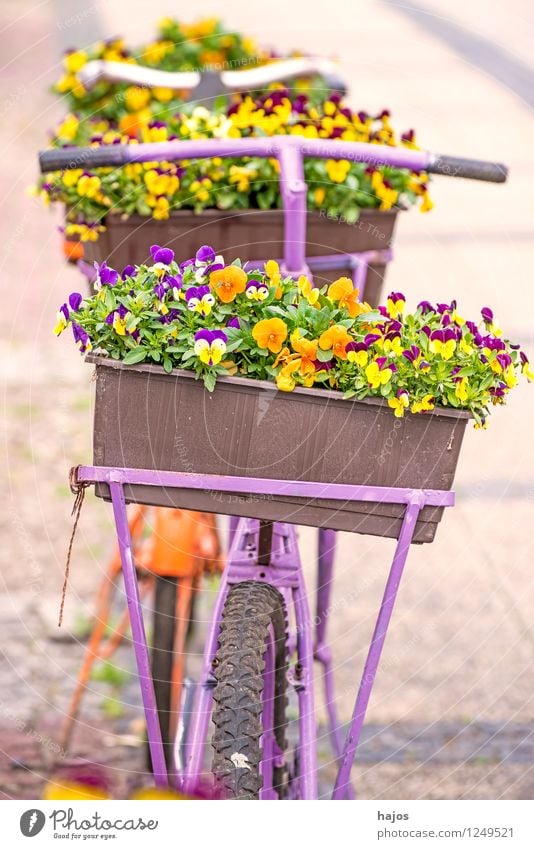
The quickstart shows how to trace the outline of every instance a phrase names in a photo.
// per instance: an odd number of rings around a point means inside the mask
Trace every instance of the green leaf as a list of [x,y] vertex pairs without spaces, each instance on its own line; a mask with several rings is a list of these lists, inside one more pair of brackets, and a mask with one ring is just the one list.
[[147,350],[143,348],[138,347],[128,351],[123,359],[123,363],[127,365],[133,364],[141,362],[146,358],[147,354]]
[[317,358],[319,362],[330,362],[333,358],[333,354],[332,350],[324,350],[318,347],[317,350]]
[[360,314],[352,320],[356,323],[370,323],[378,321],[383,320],[383,316],[377,311],[373,311],[369,312]]
[[210,372],[204,374],[203,377],[204,384],[206,388],[209,392],[213,392],[216,384],[216,375]]
[[173,365],[172,360],[168,357],[164,357],[163,362],[163,366],[164,370],[168,373],[171,373],[173,369]]

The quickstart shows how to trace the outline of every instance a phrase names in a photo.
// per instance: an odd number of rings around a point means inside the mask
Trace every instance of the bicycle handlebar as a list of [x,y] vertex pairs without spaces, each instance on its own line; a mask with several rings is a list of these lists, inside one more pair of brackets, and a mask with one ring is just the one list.
[[377,166],[386,165],[448,176],[499,183],[507,181],[508,168],[502,164],[433,154],[400,147],[334,140],[306,139],[296,136],[274,136],[258,138],[230,139],[211,139],[163,142],[131,145],[109,145],[98,147],[52,149],[40,152],[39,157],[41,173],[81,168],[118,167],[135,162],[166,161],[230,156],[234,157],[243,156],[283,157],[292,153],[302,157],[344,159],[366,163]]
[[[263,87],[275,82],[291,80],[298,77],[320,74],[331,88],[345,93],[346,87],[340,77],[338,67],[333,61],[320,57],[302,57],[292,59],[280,60],[261,66],[239,70],[225,70],[215,73],[220,82],[221,92],[235,92],[252,90]],[[77,74],[86,88],[90,88],[100,81],[121,82],[152,87],[165,87],[175,89],[194,89],[201,84],[203,75],[200,71],[186,72],[176,72],[160,70],[138,65],[100,60],[95,60],[86,64]]]
[[460,157],[456,157],[444,155],[432,155],[428,166],[426,170],[430,173],[448,176],[498,183],[506,182],[508,174],[508,167],[500,163],[478,160],[473,160]]

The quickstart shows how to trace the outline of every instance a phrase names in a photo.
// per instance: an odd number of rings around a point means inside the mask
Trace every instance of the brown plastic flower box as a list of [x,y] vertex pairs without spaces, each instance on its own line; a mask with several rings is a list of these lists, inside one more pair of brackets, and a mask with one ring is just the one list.
[[[297,388],[291,393],[279,392],[272,383],[236,377],[219,378],[213,394],[190,372],[176,370],[169,375],[156,365],[124,365],[120,362],[91,354],[86,359],[96,365],[96,393],[94,435],[94,462],[98,465],[280,479],[441,489],[451,489],[469,412],[440,408],[428,414],[409,414],[398,420],[382,399],[344,400],[338,391]],[[340,502],[276,497],[238,496],[218,492],[169,489],[133,485],[125,488],[127,501],[281,521],[394,538],[399,533],[403,512],[401,505]],[[432,542],[444,508],[424,507],[413,538],[414,542]],[[96,495],[109,499],[108,486],[99,484]]]
[[[243,260],[262,260],[282,257],[284,252],[283,212],[279,210],[234,210],[226,212],[211,209],[196,215],[193,211],[180,210],[172,213],[168,220],[160,221],[136,215],[125,218],[117,214],[110,214],[106,220],[106,230],[97,241],[85,243],[85,257],[88,262],[105,260],[112,266],[121,269],[128,264],[140,264],[149,260],[149,246],[156,244],[173,248],[180,260],[193,256],[200,245],[209,244],[229,259],[239,256]],[[398,211],[362,210],[359,220],[354,225],[319,213],[308,213],[306,255],[312,256],[385,249],[392,244]],[[370,264],[366,283],[365,299],[374,306],[379,302],[387,266],[382,264]],[[320,282],[331,282],[349,271],[348,267],[318,272],[315,279]]]

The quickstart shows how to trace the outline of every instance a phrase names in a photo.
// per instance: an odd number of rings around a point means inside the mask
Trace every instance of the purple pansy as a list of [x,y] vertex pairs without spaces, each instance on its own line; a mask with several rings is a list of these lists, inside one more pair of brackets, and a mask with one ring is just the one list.
[[96,288],[99,289],[104,285],[115,286],[119,279],[119,275],[117,271],[107,265],[106,261],[103,261],[100,265],[95,261],[94,266],[97,272]]
[[82,353],[84,353],[92,348],[90,338],[86,331],[78,324],[76,322],[72,322],[72,329],[74,340],[77,345]]
[[153,288],[153,293],[155,294],[159,301],[163,301],[163,300],[168,289],[168,287],[163,281],[159,281]]
[[372,333],[370,333],[365,336],[363,341],[366,347],[368,348],[377,341],[381,338],[380,334]]
[[379,370],[383,370],[385,368],[389,368],[391,371],[396,372],[397,368],[395,364],[389,361],[387,357],[378,357],[374,360],[378,366]]
[[180,273],[183,275],[188,267],[189,267],[195,264],[195,260],[194,258],[190,258],[190,259],[184,261],[179,265]]
[[124,267],[120,277],[124,280],[129,277],[131,278],[136,276],[137,272],[134,265],[129,264]]
[[424,301],[419,302],[418,307],[424,315],[425,314],[429,312],[435,312],[434,306],[428,301],[426,300],[422,300]]
[[485,322],[490,324],[493,322],[494,316],[493,311],[488,307],[483,307],[481,311],[481,313],[482,317]]
[[168,248],[162,247],[158,245],[152,245],[150,248],[150,252],[154,263],[161,263],[165,265],[169,265],[174,259],[174,251]]
[[75,292],[69,296],[69,304],[70,308],[73,312],[77,312],[83,300],[83,296],[79,293]]
[[498,354],[496,358],[503,370],[504,370],[512,364],[512,360],[509,354],[503,353],[505,354]]
[[238,316],[235,315],[228,319],[227,323],[227,327],[231,327],[233,328],[240,329],[241,325]]
[[420,355],[420,349],[416,344],[412,344],[411,348],[403,351],[402,355],[410,362],[413,363],[417,360]]
[[215,251],[212,247],[207,245],[202,245],[197,251],[195,257],[195,263],[197,266],[202,265],[208,265],[212,264],[215,260],[216,255]]

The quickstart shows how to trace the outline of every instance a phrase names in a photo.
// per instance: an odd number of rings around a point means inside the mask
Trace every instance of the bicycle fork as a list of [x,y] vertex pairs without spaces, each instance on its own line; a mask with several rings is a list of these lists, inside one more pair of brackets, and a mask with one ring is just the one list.
[[[243,581],[259,581],[275,586],[284,596],[288,613],[292,603],[295,620],[295,661],[289,670],[288,678],[297,694],[299,713],[299,740],[297,752],[298,776],[294,776],[290,786],[290,794],[302,799],[316,799],[318,794],[316,749],[317,735],[315,715],[313,680],[313,631],[298,548],[296,529],[292,525],[241,518],[235,531],[213,611],[203,659],[201,678],[197,688],[194,711],[186,743],[186,762],[182,785],[183,792],[193,792],[202,779],[204,757],[212,708],[212,694],[215,683],[212,664],[217,651],[219,626],[225,601],[230,587]],[[272,750],[271,755],[275,759],[282,754]],[[265,794],[263,798],[270,797],[269,788],[265,788]]]

